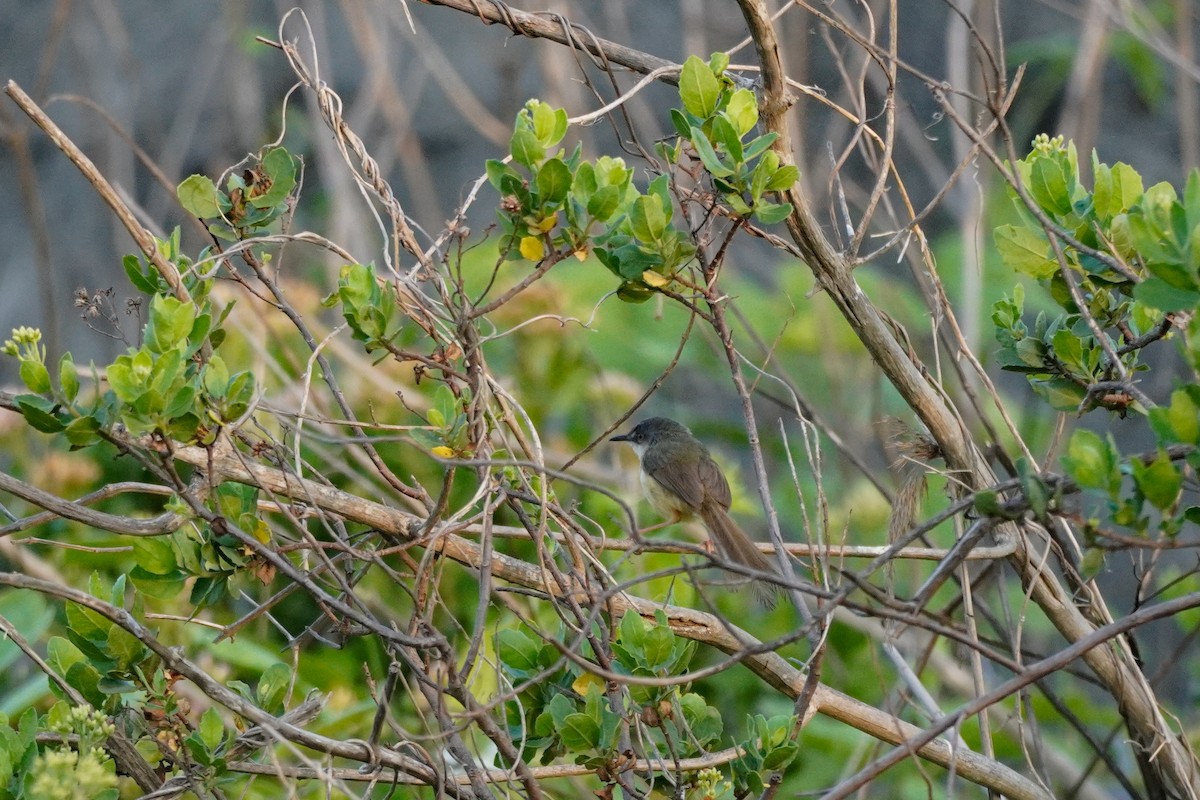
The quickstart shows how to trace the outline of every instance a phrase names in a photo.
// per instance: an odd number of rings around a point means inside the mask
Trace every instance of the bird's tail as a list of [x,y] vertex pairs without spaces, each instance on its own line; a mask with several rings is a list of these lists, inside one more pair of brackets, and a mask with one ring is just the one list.
[[[710,500],[701,507],[700,515],[717,552],[728,561],[765,573],[778,574],[778,569],[766,555],[760,551],[723,508]],[[758,600],[765,607],[770,608],[775,605],[780,589],[778,585],[768,581],[752,578]]]

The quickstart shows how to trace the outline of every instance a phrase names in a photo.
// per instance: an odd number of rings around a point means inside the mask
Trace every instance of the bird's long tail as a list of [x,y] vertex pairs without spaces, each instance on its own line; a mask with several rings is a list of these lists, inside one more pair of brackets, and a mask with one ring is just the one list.
[[[768,557],[760,551],[723,508],[710,500],[701,507],[700,516],[718,553],[727,560],[757,571],[778,575],[778,569]],[[757,598],[763,606],[770,608],[775,605],[780,589],[779,585],[763,580],[753,579]]]

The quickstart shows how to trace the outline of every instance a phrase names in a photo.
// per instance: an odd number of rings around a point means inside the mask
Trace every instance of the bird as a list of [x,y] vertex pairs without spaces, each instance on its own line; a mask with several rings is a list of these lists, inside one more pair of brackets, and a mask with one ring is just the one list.
[[[682,424],[666,417],[653,417],[641,421],[628,433],[612,437],[609,441],[629,443],[638,455],[640,464],[640,482],[644,493],[651,505],[668,520],[664,525],[698,518],[707,530],[712,544],[718,554],[728,561],[768,575],[779,575],[778,569],[754,544],[729,515],[732,496],[728,482],[706,447]],[[756,593],[760,602],[768,608],[774,605],[779,588],[777,584],[764,580],[756,580]]]

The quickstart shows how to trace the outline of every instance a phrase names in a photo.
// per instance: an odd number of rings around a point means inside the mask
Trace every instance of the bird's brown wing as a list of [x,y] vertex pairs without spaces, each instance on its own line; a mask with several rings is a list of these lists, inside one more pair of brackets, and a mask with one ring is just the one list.
[[[694,460],[681,461],[661,455],[661,449],[652,447],[643,454],[642,466],[646,473],[658,483],[685,503],[693,513],[699,512],[705,498],[705,490],[704,475],[697,469],[701,462]],[[668,469],[667,461],[672,461]],[[726,485],[726,497],[729,489]]]
[[729,484],[717,464],[712,458],[706,454],[698,465],[698,474],[709,498],[726,511],[730,508],[732,499]]

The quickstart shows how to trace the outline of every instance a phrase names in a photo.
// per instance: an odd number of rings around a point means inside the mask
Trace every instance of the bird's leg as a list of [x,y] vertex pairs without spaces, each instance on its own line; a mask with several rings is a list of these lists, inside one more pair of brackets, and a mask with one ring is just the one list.
[[643,528],[639,529],[639,534],[644,534],[677,524],[684,520],[684,516],[676,510],[672,510],[662,522]]

